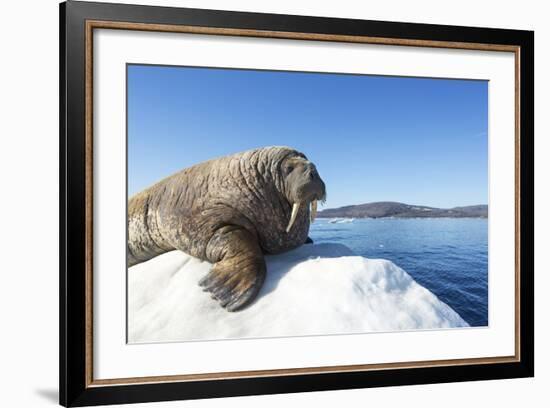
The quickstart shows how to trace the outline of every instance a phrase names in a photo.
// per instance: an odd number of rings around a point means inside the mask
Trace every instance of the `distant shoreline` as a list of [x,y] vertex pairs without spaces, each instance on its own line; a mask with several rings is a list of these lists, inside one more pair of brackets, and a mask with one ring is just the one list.
[[488,216],[440,216],[425,217],[401,216],[372,217],[347,217],[317,216],[316,219],[328,219],[328,220],[337,218],[338,219],[378,219],[382,220],[393,219],[460,219],[488,219]]
[[441,208],[418,205],[413,205],[396,202],[373,202],[363,204],[346,206],[319,211],[318,218],[346,218],[369,219],[390,218],[395,219],[428,218],[488,218],[488,207],[486,204],[448,208]]

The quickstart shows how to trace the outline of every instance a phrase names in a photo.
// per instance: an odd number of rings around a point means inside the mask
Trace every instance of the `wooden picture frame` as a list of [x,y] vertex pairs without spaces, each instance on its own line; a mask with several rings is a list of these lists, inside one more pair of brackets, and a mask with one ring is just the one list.
[[[534,32],[525,31],[282,15],[68,1],[60,6],[60,403],[65,406],[76,406],[298,392],[460,381],[529,377],[534,375],[534,104]],[[324,41],[339,43],[355,43],[514,52],[516,66],[515,89],[515,217],[515,269],[516,273],[515,296],[515,354],[509,356],[447,360],[295,368],[271,370],[97,380],[93,374],[93,272],[93,142],[92,58],[94,29],[110,29]]]

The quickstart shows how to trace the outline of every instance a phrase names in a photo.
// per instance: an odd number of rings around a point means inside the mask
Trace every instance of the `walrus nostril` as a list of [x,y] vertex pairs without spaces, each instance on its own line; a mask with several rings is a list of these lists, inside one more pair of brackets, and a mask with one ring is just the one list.
[[319,176],[315,168],[315,167],[312,166],[309,170],[309,179],[313,180],[314,179],[319,178]]

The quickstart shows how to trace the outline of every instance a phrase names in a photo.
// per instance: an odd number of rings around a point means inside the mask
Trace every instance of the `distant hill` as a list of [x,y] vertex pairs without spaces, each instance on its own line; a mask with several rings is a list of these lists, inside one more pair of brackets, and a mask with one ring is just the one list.
[[479,205],[456,207],[446,209],[416,205],[412,205],[396,202],[374,202],[365,204],[353,205],[319,211],[318,217],[323,218],[337,218],[341,217],[350,218],[380,218],[385,217],[408,218],[440,218],[444,217],[459,218],[488,218],[488,205]]

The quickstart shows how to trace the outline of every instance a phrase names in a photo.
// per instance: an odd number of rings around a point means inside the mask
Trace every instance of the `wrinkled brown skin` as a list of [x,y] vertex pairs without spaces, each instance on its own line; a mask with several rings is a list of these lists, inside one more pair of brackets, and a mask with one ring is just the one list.
[[[128,265],[132,266],[150,259],[165,252],[177,249],[196,257],[214,264],[211,271],[198,283],[228,311],[236,311],[248,305],[257,295],[265,278],[266,268],[264,254],[276,254],[296,248],[307,241],[310,222],[309,204],[312,199],[325,200],[325,186],[314,166],[302,153],[287,147],[266,147],[252,150],[204,162],[178,172],[130,198],[128,205]],[[297,201],[303,202],[292,229],[287,233],[286,228],[291,216],[292,204]]]

